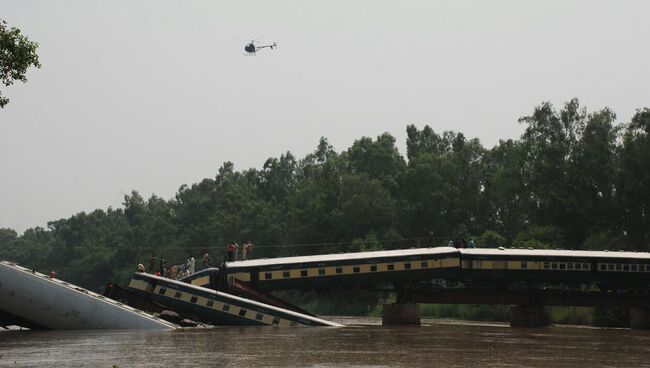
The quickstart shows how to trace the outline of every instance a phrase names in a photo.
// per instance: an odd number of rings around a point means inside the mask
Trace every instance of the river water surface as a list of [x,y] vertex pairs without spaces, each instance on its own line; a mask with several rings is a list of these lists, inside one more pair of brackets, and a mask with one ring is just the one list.
[[154,367],[473,367],[478,366],[503,367],[650,367],[650,332],[558,326],[538,329],[514,329],[505,325],[423,320],[423,327],[382,327],[378,318],[328,318],[349,326],[340,328],[316,327],[308,328],[228,327],[160,332],[132,331],[0,331],[0,367]]

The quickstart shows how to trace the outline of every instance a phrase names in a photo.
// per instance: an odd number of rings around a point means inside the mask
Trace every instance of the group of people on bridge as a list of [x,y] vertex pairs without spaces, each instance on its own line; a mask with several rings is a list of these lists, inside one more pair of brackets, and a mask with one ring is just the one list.
[[[173,264],[168,266],[165,258],[161,255],[158,260],[154,252],[149,259],[148,267],[145,267],[142,263],[138,264],[138,272],[145,272],[164,277],[177,280],[191,275],[196,272],[196,262],[193,256],[178,264]],[[226,261],[230,262],[238,260],[240,246],[235,242],[230,242],[226,248]],[[244,242],[241,248],[241,260],[251,259],[254,246],[251,240]],[[203,267],[206,268],[212,267],[212,262],[207,251],[203,257]]]
[[451,240],[450,240],[448,244],[449,247],[453,247],[458,249],[471,248],[475,248],[476,246],[474,240],[470,238],[469,242],[466,242],[464,238],[459,239]]
[[[173,264],[168,266],[164,256],[160,256],[157,263],[157,258],[154,252],[149,259],[148,267],[145,268],[142,263],[138,264],[138,272],[145,272],[164,277],[176,280],[192,275],[196,272],[196,261],[192,256],[179,264]],[[206,266],[205,258],[207,258],[209,264],[209,258],[206,252],[204,259],[204,266]]]
[[[238,243],[233,241],[228,244],[226,248],[226,259],[228,262],[237,261],[238,259],[239,247]],[[252,258],[252,253],[254,247],[252,241],[249,240],[244,243],[241,248],[241,260],[246,260]]]

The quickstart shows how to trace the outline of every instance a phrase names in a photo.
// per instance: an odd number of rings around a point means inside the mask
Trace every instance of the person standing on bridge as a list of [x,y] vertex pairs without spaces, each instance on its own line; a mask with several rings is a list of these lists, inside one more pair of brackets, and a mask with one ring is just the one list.
[[159,264],[159,270],[160,276],[163,276],[163,278],[165,274],[165,270],[166,262],[163,256],[161,254]]
[[250,240],[243,244],[242,253],[242,259],[245,260],[251,258],[252,258],[253,244]]
[[206,252],[203,257],[203,264],[204,268],[208,268],[211,267],[211,263],[210,258],[208,253]]
[[152,274],[155,273],[155,266],[156,258],[155,253],[152,253],[151,257],[149,259],[148,270],[146,271]]
[[231,262],[236,260],[236,253],[237,249],[235,243],[236,242],[232,242],[227,245],[227,258],[228,262]]
[[189,268],[188,272],[190,276],[191,275],[195,273],[195,259],[192,257],[190,257],[189,262]]

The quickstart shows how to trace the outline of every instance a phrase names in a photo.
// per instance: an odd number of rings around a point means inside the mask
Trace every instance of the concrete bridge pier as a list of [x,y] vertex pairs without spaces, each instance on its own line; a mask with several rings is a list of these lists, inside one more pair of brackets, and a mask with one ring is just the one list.
[[550,316],[547,307],[539,305],[514,305],[510,307],[510,323],[511,327],[545,327],[550,325]]
[[395,303],[391,304],[383,304],[382,325],[399,325],[420,326],[420,309],[419,304],[413,303]]
[[630,308],[630,329],[646,330],[650,330],[650,309],[642,308]]

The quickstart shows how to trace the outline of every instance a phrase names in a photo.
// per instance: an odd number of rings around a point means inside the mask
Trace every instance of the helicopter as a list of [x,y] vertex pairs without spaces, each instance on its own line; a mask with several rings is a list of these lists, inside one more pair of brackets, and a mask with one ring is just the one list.
[[269,48],[272,50],[277,47],[277,41],[272,44],[256,46],[255,44],[256,40],[251,40],[250,43],[246,44],[244,48],[244,51],[250,55],[254,55],[260,50],[265,48]]

